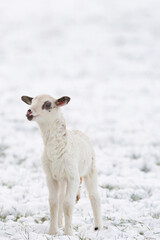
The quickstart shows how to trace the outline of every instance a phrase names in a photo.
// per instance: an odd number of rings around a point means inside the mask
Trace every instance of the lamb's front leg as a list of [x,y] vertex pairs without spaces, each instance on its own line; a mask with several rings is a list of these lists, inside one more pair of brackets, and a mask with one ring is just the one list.
[[66,198],[65,196],[64,207],[65,224],[65,227],[64,234],[69,235],[73,235],[72,220],[73,209],[74,207],[76,196],[79,185],[79,178],[75,177],[75,178],[70,179],[67,181]]
[[49,191],[49,197],[50,213],[50,223],[49,234],[53,235],[57,233],[58,227],[58,201],[59,187],[59,183],[53,179],[51,178],[47,178],[47,183]]
[[63,181],[60,183],[60,187],[59,202],[59,206],[58,221],[58,227],[62,227],[63,223],[62,225],[63,221],[63,205],[65,197],[66,191],[66,183],[67,182]]

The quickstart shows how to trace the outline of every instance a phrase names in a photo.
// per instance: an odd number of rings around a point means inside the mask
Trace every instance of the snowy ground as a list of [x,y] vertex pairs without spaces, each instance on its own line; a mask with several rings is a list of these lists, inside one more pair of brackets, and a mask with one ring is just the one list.
[[[132,1],[124,0],[80,0],[46,0],[27,0],[2,0],[0,6],[0,168],[0,240],[50,240],[54,239],[67,240],[123,240],[156,240],[160,239],[160,110],[160,0],[136,0]],[[71,102],[63,111],[69,128],[76,128],[86,132],[90,136],[95,148],[97,165],[99,177],[99,189],[101,194],[104,229],[98,233],[93,231],[93,224],[92,213],[85,189],[83,188],[80,202],[75,206],[73,223],[74,227],[74,237],[63,236],[63,229],[59,230],[57,236],[47,236],[49,222],[48,193],[40,161],[42,142],[39,132],[35,123],[27,121],[25,117],[27,107],[20,99],[21,95],[35,96],[41,93],[47,93],[57,97],[67,95],[71,97]]]

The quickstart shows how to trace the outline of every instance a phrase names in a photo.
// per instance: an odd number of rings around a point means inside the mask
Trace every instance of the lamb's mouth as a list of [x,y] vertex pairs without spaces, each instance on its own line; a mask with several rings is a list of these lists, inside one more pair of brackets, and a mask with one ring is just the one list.
[[39,115],[35,115],[35,116],[31,114],[26,114],[27,119],[30,121],[33,119],[34,119]]
[[30,122],[32,120],[34,116],[30,114],[31,115],[26,115],[27,118]]

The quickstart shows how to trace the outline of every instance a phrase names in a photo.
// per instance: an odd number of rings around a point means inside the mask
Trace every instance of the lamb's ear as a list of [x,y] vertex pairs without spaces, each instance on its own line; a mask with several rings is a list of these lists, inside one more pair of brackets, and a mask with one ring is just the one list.
[[26,96],[22,96],[21,99],[21,100],[25,102],[26,104],[31,105],[32,101],[33,98],[31,97]]
[[66,96],[65,96],[63,97],[62,97],[56,100],[56,103],[55,101],[56,106],[63,106],[67,104],[68,104],[68,103],[70,100],[70,98]]

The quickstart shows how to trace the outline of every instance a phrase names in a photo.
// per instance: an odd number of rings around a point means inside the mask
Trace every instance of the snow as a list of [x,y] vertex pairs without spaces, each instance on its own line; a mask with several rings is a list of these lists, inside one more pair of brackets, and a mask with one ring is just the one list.
[[[160,240],[160,133],[159,129],[160,115],[160,102],[159,98],[160,86],[160,70],[159,66],[160,54],[160,16],[159,11],[160,1],[156,0],[113,1],[101,0],[67,0],[46,0],[21,0],[9,1],[2,0],[0,8],[0,148],[0,240],[50,240],[55,239],[66,240],[70,239],[97,240]],[[71,101],[68,106],[63,109],[64,115],[69,129],[78,129],[84,131],[92,140],[96,153],[96,163],[98,171],[99,189],[102,201],[103,231],[93,232],[93,220],[90,204],[84,186],[82,188],[81,199],[75,207],[73,219],[74,237],[63,236],[63,227],[55,237],[47,234],[49,222],[48,193],[40,160],[42,149],[42,142],[36,123],[26,121],[25,114],[28,107],[19,99],[23,95],[28,95],[32,97],[42,93],[50,94],[57,98],[66,95],[71,96]]]

